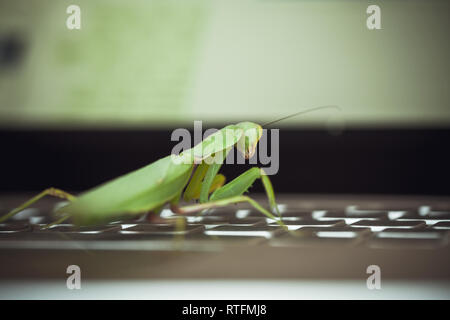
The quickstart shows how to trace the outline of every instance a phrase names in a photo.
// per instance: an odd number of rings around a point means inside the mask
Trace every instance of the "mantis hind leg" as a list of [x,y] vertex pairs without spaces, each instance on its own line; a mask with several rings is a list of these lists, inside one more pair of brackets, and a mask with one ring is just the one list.
[[76,197],[67,192],[64,191],[59,189],[53,188],[48,188],[37,195],[33,197],[8,213],[0,217],[0,222],[3,222],[14,216],[16,214],[25,209],[42,198],[46,196],[52,196],[72,201],[76,199]]
[[[204,162],[203,161],[196,169],[188,185],[187,186],[183,196],[185,201],[187,202],[192,200],[199,199],[201,195],[201,191],[204,186],[203,180],[206,174],[209,169],[210,165]],[[216,174],[213,178],[209,187],[208,195],[209,194],[216,190],[224,185],[225,181],[225,177],[221,174]]]
[[[210,193],[211,188],[214,183],[220,169],[228,154],[231,149],[229,148],[218,153],[212,158],[204,160],[209,165],[201,185],[199,200],[200,203],[204,203],[208,201],[209,191]],[[225,179],[223,176],[222,184],[224,183]]]

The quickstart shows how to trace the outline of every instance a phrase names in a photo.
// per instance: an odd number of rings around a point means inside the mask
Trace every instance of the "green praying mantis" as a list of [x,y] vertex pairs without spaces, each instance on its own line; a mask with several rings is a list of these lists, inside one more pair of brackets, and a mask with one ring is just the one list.
[[[55,212],[59,222],[71,217],[76,225],[95,225],[120,219],[133,218],[151,212],[158,214],[166,205],[170,205],[170,209],[177,214],[188,214],[202,211],[208,209],[244,202],[249,204],[264,215],[285,227],[281,220],[276,217],[280,215],[271,181],[262,168],[254,167],[246,171],[231,181],[225,184],[225,178],[219,171],[231,149],[235,147],[243,154],[246,159],[252,157],[263,132],[261,125],[253,122],[242,122],[235,124],[229,125],[209,136],[192,148],[184,151],[177,155],[172,154],[143,167],[98,186],[77,196],[56,188],[48,188],[0,218],[0,222],[7,220],[45,196],[52,196],[68,200],[68,204],[58,208]],[[269,202],[270,211],[265,208],[252,198],[244,194],[257,179],[261,180]],[[334,106],[323,106],[302,111],[266,124],[272,124],[290,117],[324,108],[338,108]],[[183,197],[184,202],[198,201],[192,205],[180,206],[180,201]]]

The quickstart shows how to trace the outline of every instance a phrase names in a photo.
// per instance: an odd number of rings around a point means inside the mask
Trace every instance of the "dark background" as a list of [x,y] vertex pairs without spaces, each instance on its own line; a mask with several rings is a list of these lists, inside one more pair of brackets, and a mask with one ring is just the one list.
[[[280,129],[280,169],[277,175],[271,176],[276,192],[327,193],[353,193],[450,195],[450,129],[348,129],[335,136],[324,130],[297,130],[289,129]],[[1,154],[0,159],[1,176],[0,192],[37,191],[51,186],[73,191],[83,190],[150,163],[169,154],[176,143],[169,140],[172,130],[92,130],[66,131],[62,130],[18,131],[4,130],[0,131]],[[229,180],[245,170],[250,165],[225,165],[222,170]],[[255,183],[252,191],[263,191],[259,183]]]

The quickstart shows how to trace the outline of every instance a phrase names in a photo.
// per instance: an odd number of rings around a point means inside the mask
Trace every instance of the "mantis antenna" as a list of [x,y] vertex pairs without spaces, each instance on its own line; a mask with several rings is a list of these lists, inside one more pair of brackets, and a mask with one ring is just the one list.
[[284,120],[293,117],[303,114],[316,111],[323,109],[331,109],[329,108],[335,109],[340,111],[342,109],[338,106],[334,105],[328,105],[326,106],[322,106],[310,108],[284,117],[278,119],[273,121],[271,121],[262,125],[262,127],[266,127],[273,124]]

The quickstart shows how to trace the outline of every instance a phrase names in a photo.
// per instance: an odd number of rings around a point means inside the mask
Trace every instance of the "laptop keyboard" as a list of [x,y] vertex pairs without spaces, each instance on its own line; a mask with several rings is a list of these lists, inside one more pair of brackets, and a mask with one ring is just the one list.
[[[341,209],[299,208],[288,204],[280,205],[282,213],[279,218],[292,232],[288,232],[279,226],[277,221],[267,218],[255,210],[241,206],[237,207],[212,209],[202,213],[182,216],[173,214],[170,210],[163,210],[161,217],[153,222],[144,219],[136,220],[117,221],[98,226],[78,227],[69,223],[58,224],[42,229],[53,220],[42,210],[35,208],[26,209],[11,220],[0,224],[0,249],[64,249],[114,250],[207,250],[235,246],[306,247],[317,246],[361,246],[373,249],[400,248],[430,249],[448,247],[448,239],[450,232],[450,211],[434,210],[426,206],[419,206],[415,208],[388,210],[367,210],[351,205]],[[181,227],[175,223],[176,219],[183,222]]]

